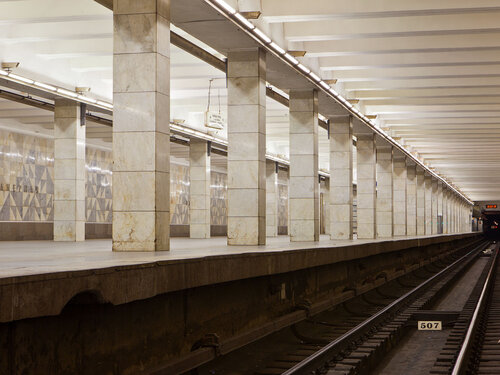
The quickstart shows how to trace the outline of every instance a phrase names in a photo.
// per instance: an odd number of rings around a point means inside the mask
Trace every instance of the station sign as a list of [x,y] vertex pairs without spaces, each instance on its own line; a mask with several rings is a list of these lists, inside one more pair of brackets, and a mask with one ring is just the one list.
[[224,121],[223,117],[220,113],[208,111],[206,111],[205,114],[205,127],[220,130],[224,128]]

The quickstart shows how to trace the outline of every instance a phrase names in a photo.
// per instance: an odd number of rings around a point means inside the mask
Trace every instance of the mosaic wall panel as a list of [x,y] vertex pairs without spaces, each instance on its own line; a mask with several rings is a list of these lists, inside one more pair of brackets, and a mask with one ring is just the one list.
[[227,207],[226,203],[227,197],[227,175],[222,173],[212,171],[211,174],[210,204],[211,216],[211,225],[227,225]]
[[187,166],[175,164],[171,164],[170,169],[170,209],[171,225],[185,225],[189,224],[189,202],[190,198],[189,191],[190,182],[189,173],[189,169]]
[[51,139],[42,138],[0,130],[0,221],[53,221],[53,195],[54,191],[53,178],[53,143]]
[[98,149],[90,147],[86,147],[86,221],[94,223],[112,223],[112,152]]
[[288,171],[279,170],[278,175],[278,227],[288,227]]
[[[53,195],[54,191],[53,168],[54,143],[52,139],[43,138],[0,130],[0,221],[53,221]],[[112,152],[90,147],[86,148],[86,222],[99,223],[112,223]],[[189,167],[171,163],[171,225],[189,225]],[[211,171],[211,225],[227,225],[227,174]],[[288,172],[280,170],[278,176],[278,225],[284,227],[288,226]]]

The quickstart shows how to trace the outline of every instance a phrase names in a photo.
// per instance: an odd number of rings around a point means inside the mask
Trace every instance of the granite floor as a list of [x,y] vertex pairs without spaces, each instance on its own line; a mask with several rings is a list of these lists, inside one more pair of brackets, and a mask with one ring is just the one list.
[[171,251],[159,252],[111,252],[111,240],[87,240],[83,242],[27,241],[0,241],[0,278],[41,274],[57,272],[104,268],[115,266],[131,265],[159,261],[172,261],[217,256],[262,252],[279,252],[297,249],[318,248],[324,248],[390,240],[395,241],[403,239],[410,239],[416,237],[401,237],[390,239],[366,240],[330,240],[329,236],[323,235],[319,242],[298,242],[290,243],[288,236],[280,236],[267,239],[267,245],[261,246],[227,246],[225,237],[205,239],[171,238]]

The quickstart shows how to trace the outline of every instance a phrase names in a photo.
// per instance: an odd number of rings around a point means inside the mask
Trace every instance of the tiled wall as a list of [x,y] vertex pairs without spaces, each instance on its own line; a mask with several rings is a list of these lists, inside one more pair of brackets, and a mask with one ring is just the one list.
[[171,164],[170,173],[171,182],[170,187],[170,207],[171,225],[189,225],[189,187],[190,183],[189,174],[189,169],[187,166],[175,164]]
[[86,221],[90,223],[112,223],[112,156],[110,151],[106,151],[90,147],[86,147]]
[[279,170],[278,173],[278,227],[280,228],[288,227],[288,188],[289,182],[288,175],[288,171]]
[[40,222],[53,220],[53,194],[54,190],[53,179],[53,141],[49,139],[10,132],[0,129],[0,221],[35,221]]
[[[53,222],[53,199],[54,143],[52,139],[0,130],[0,221],[18,222],[22,221]],[[112,223],[112,153],[108,151],[88,146],[86,150],[86,218],[88,223],[107,224]],[[189,225],[189,168],[185,165],[171,164],[171,225]],[[211,224],[217,226],[227,226],[227,174],[215,171],[211,172]],[[278,176],[278,226],[288,227],[288,172],[280,170]]]
[[227,204],[226,206],[227,198],[227,174],[212,171],[211,174],[210,204],[211,216],[211,225],[227,225]]

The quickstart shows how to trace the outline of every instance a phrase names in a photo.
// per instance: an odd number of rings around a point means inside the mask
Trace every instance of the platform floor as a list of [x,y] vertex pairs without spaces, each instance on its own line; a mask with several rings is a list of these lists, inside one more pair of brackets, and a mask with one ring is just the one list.
[[171,251],[157,252],[112,252],[111,247],[111,240],[87,240],[83,242],[27,241],[0,241],[0,278],[15,277],[60,272],[96,269],[118,266],[134,265],[159,261],[170,261],[228,255],[290,251],[298,249],[315,249],[328,248],[384,241],[396,241],[405,239],[426,238],[436,236],[406,237],[400,237],[389,239],[365,240],[330,240],[328,235],[322,235],[320,242],[297,242],[291,243],[288,236],[280,236],[267,239],[267,245],[261,246],[228,246],[226,237],[219,237],[207,239],[171,238]]

